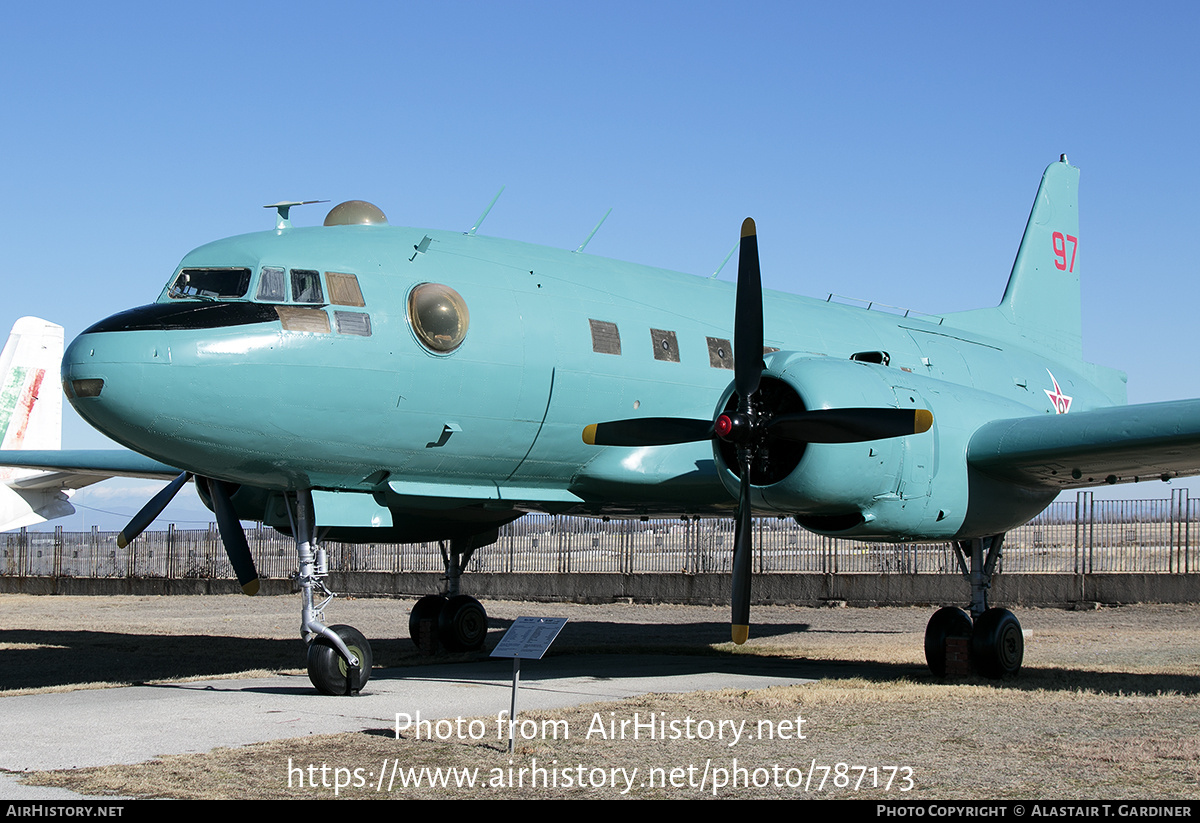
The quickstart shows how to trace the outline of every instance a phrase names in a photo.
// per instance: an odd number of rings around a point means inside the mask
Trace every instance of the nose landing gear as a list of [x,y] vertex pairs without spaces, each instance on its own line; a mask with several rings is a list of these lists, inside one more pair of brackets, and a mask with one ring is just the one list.
[[[296,580],[302,596],[301,636],[308,644],[308,670],[310,681],[319,692],[328,695],[348,695],[360,692],[370,679],[373,657],[369,642],[358,630],[346,625],[324,626],[323,611],[336,595],[325,586],[324,579],[328,572],[324,551],[315,545],[312,491],[304,490],[287,499],[287,507],[298,556]],[[325,597],[319,604],[315,603],[314,593],[318,591]]]

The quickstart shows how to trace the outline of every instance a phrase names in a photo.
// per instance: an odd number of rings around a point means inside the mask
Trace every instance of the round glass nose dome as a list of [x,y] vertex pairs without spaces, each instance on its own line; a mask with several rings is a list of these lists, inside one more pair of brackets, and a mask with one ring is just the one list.
[[453,289],[445,285],[433,283],[422,283],[413,288],[409,295],[407,309],[408,319],[415,334],[422,345],[436,353],[448,353],[457,349],[465,338],[469,324],[469,312],[463,298]]

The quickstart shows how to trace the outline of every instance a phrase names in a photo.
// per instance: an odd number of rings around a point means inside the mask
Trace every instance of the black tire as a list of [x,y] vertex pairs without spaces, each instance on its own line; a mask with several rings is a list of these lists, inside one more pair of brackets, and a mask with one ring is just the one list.
[[972,622],[966,612],[961,609],[953,607],[944,607],[933,614],[927,626],[924,644],[927,663],[932,673],[939,678],[946,674],[946,638],[969,638],[972,634]]
[[436,637],[439,617],[448,599],[445,595],[428,595],[419,599],[410,612],[409,625],[410,639],[420,648],[420,629],[422,621],[431,621],[432,632]]
[[445,649],[453,652],[478,650],[483,648],[487,633],[487,617],[483,606],[474,598],[462,594],[449,599],[440,613],[438,621],[439,637]]
[[1019,673],[1022,664],[1024,647],[1022,630],[1016,617],[1008,609],[994,608],[986,611],[976,622],[971,635],[971,662],[976,671],[983,676],[993,679],[1013,677]]
[[352,671],[331,642],[319,634],[308,646],[308,671],[311,682],[318,691],[327,695],[345,695],[359,692],[369,680],[373,661],[372,651],[369,642],[358,630],[346,625],[335,625],[329,627],[360,660],[360,667]]

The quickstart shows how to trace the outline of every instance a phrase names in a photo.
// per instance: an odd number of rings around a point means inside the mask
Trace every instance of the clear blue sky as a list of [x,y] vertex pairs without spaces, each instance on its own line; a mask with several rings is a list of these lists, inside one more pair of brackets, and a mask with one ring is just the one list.
[[[63,323],[69,339],[99,317],[153,300],[182,254],[205,241],[273,225],[262,204],[284,199],[371,199],[397,224],[467,229],[502,184],[508,186],[481,233],[574,248],[610,206],[614,211],[587,251],[699,274],[713,272],[735,240],[742,217],[757,218],[766,286],[812,295],[836,292],[938,313],[993,304],[999,299],[1042,169],[1064,152],[1082,169],[1080,266],[1084,282],[1085,353],[1090,360],[1127,370],[1131,403],[1200,395],[1200,372],[1194,367],[1199,171],[1196,100],[1200,7],[1193,3],[597,3],[90,3],[0,4],[1,330],[26,313]],[[140,483],[81,492],[78,503],[131,514],[146,497]],[[66,447],[104,447],[103,439],[75,418],[65,423]],[[87,510],[66,528],[116,523]],[[296,224],[320,223],[325,208],[296,211]],[[208,521],[187,492],[188,516]]]

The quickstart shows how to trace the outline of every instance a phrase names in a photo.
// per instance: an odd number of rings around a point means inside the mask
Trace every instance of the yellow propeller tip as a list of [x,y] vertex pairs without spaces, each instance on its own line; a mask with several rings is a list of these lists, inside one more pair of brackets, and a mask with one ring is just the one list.
[[735,644],[742,645],[747,641],[749,632],[749,625],[737,625],[735,624],[731,626],[732,630],[732,639]]
[[929,410],[921,409],[916,409],[914,417],[914,433],[922,433],[928,431],[931,427],[933,423],[933,415]]
[[242,589],[243,593],[249,596],[253,596],[258,593],[260,586],[260,582],[257,578],[242,585]]
[[590,424],[583,429],[582,438],[585,443],[589,445],[596,445],[596,438],[597,424]]
[[756,226],[754,220],[748,216],[742,224],[741,233],[741,237],[745,238],[746,237],[756,235]]
[[117,540],[117,544],[119,548],[123,549],[128,546],[129,542],[125,537],[123,532],[118,535]]

